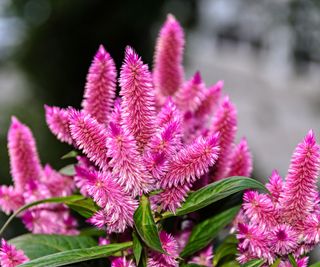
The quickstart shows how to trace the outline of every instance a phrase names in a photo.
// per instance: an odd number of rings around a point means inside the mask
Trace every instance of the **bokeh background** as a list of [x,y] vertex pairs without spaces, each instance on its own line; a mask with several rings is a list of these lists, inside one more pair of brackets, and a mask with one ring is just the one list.
[[[102,43],[115,59],[118,69],[121,65],[125,46],[129,44],[134,47],[146,63],[152,64],[153,51],[158,31],[168,12],[174,14],[185,28],[187,41],[185,63],[187,77],[191,76],[196,70],[200,70],[208,86],[221,79],[225,81],[225,92],[229,94],[238,108],[239,124],[238,138],[247,136],[254,158],[254,177],[265,180],[275,168],[285,177],[293,149],[311,127],[320,136],[320,1],[300,0],[165,0],[140,1],[124,0],[119,1],[89,0],[0,0],[0,169],[0,182],[7,184],[11,182],[6,144],[6,137],[11,115],[16,116],[31,127],[37,140],[38,149],[43,163],[48,162],[58,169],[67,163],[59,158],[71,149],[56,140],[45,125],[43,104],[66,107],[70,105],[80,107],[87,71],[93,56]],[[8,236],[13,236],[25,231],[17,220],[8,232]],[[1,225],[6,217],[1,213],[0,218]]]

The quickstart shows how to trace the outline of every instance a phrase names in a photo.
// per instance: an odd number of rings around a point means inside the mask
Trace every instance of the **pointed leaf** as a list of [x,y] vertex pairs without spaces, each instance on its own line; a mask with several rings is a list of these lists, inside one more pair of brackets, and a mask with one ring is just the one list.
[[159,237],[158,230],[153,218],[148,197],[144,195],[142,195],[139,206],[135,212],[134,217],[135,227],[139,235],[146,245],[156,251],[163,253],[165,253],[165,252],[162,247],[161,244]]
[[270,266],[273,267],[278,267],[281,262],[281,258],[279,258]]
[[290,262],[293,267],[298,267],[297,263],[295,259],[291,253],[289,256],[288,254],[288,258]]
[[191,255],[205,247],[212,242],[219,232],[222,229],[229,224],[238,212],[240,208],[239,206],[236,206],[210,218],[202,222],[194,227],[190,236],[189,240],[187,244],[181,253],[180,256],[184,258]]
[[96,246],[88,248],[76,249],[68,250],[61,252],[52,254],[32,260],[19,266],[20,267],[53,267],[64,266],[70,264],[77,263],[94,259],[103,258],[110,256],[117,252],[131,247],[133,242],[125,242],[127,243],[112,244],[104,246]]
[[71,151],[61,157],[61,159],[63,159],[76,158],[78,156],[78,152],[74,150]]
[[135,259],[137,267],[139,264],[139,263],[141,256],[143,248],[138,236],[136,232],[134,230],[132,234],[133,242],[133,252]]
[[101,236],[105,236],[106,233],[105,230],[101,230],[94,227],[86,227],[88,228],[84,228],[80,230],[80,235],[83,236],[95,236],[99,237]]
[[44,235],[27,234],[14,238],[9,241],[10,244],[15,245],[18,249],[22,249],[25,253],[31,260],[51,254],[73,249],[87,248],[89,247],[96,246],[97,242],[93,238],[86,236],[75,236],[53,235]]
[[213,266],[218,266],[219,261],[225,257],[226,256],[232,255],[236,255],[237,253],[237,240],[234,235],[232,235],[225,239],[225,241],[216,249],[213,261]]
[[91,198],[85,198],[87,199],[82,199],[74,201],[68,201],[64,203],[70,208],[74,210],[84,217],[87,218],[94,216],[92,215],[98,211],[98,208],[94,202]]
[[165,212],[162,217],[163,219],[174,216],[179,216],[187,214],[205,207],[217,201],[227,197],[231,195],[249,188],[256,189],[260,189],[268,193],[268,191],[263,184],[256,180],[247,177],[235,176],[236,177],[227,178],[210,184],[198,190],[189,194],[186,200],[181,207],[176,210],[175,214],[169,212]]
[[252,260],[240,266],[243,267],[260,267],[266,262],[262,259],[256,259]]

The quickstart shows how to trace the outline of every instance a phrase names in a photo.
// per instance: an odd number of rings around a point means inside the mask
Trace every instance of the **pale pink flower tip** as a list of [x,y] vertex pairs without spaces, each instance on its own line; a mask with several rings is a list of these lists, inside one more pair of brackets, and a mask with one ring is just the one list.
[[169,14],[166,21],[163,26],[159,34],[155,48],[153,76],[156,89],[160,97],[163,96],[173,95],[181,87],[184,77],[184,72],[182,64],[183,57],[184,43],[184,35],[183,30],[178,22],[173,15]]
[[272,196],[272,200],[275,202],[279,202],[279,198],[283,191],[284,184],[282,179],[277,170],[274,170],[272,173],[271,178],[270,176],[269,181],[266,185],[266,187],[270,192]]
[[134,260],[127,260],[126,257],[117,257],[113,259],[112,259],[111,263],[111,267],[134,267],[136,266],[134,262],[132,261]]
[[45,110],[46,120],[48,126],[51,131],[60,141],[65,142],[69,144],[72,144],[72,139],[69,128],[68,110],[57,107],[51,107],[46,105],[44,106]]
[[7,214],[11,213],[19,208],[23,205],[24,205],[24,201],[22,193],[16,191],[16,190],[13,186],[9,186],[3,185],[1,186],[0,187],[0,206],[3,212]]
[[28,261],[29,261],[29,259],[24,253],[22,250],[19,250],[13,245],[8,244],[4,239],[1,240],[0,257],[0,265],[3,267],[15,267]]
[[89,114],[94,118],[100,123],[105,124],[108,122],[108,118],[111,112],[115,96],[116,84],[116,69],[115,64],[109,53],[106,51],[101,44],[97,52],[89,69],[89,72],[87,76],[87,81],[84,95],[84,99],[82,103],[84,113]]
[[23,124],[16,118],[12,116],[12,120],[8,135],[8,147],[10,159],[11,171],[13,178],[16,190],[20,192],[24,190],[24,186],[31,180],[40,181],[42,176],[42,168],[38,154],[36,146],[35,140],[31,131],[27,126]]
[[150,267],[178,267],[178,263],[176,259],[179,256],[178,251],[178,244],[176,240],[175,240],[173,236],[163,231],[161,231],[159,235],[161,243],[163,248],[167,253],[168,255],[152,251],[148,260],[147,266]]
[[139,149],[143,150],[144,147],[154,132],[155,124],[154,125],[155,117],[155,97],[151,74],[148,69],[148,66],[144,64],[140,58],[131,47],[127,47],[126,50],[124,63],[121,69],[120,78],[120,88],[121,86],[120,94],[122,97],[121,109],[122,107],[122,122],[124,129],[129,131],[136,139]]

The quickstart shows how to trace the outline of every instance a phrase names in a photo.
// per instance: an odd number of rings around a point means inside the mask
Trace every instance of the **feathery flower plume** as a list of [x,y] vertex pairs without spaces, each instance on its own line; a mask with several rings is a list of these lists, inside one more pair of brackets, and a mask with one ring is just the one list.
[[112,109],[113,101],[115,97],[116,85],[116,69],[115,64],[109,53],[108,53],[101,44],[95,56],[89,69],[89,72],[87,76],[87,82],[85,87],[84,98],[82,104],[83,110],[85,114],[90,114],[90,116],[96,119],[99,123],[104,124],[108,123],[108,118]]
[[44,106],[45,110],[45,115],[47,124],[52,133],[62,142],[65,142],[69,144],[72,144],[72,139],[69,128],[69,121],[68,110],[66,109],[61,108],[57,107],[51,107],[46,105]]
[[110,121],[109,125],[109,129],[107,141],[108,152],[108,156],[112,158],[109,163],[110,167],[112,167],[112,171],[113,175],[117,180],[119,184],[123,187],[125,192],[131,193],[134,197],[150,190],[152,182],[152,178],[147,171],[137,147],[136,142],[134,138],[127,130],[123,130],[120,125],[117,125]]
[[168,97],[166,101],[160,111],[157,116],[157,124],[159,128],[160,129],[164,127],[164,125],[168,123],[173,121],[177,121],[181,122],[182,120],[182,116],[180,112],[177,108],[171,97]]
[[13,245],[8,244],[5,239],[1,239],[0,258],[0,265],[3,267],[15,267],[21,264],[25,263],[30,260],[29,259],[24,253],[22,250],[19,250]]
[[88,114],[86,115],[82,112],[77,111],[73,109],[70,109],[69,116],[70,129],[71,135],[79,149],[83,150],[83,151],[91,161],[98,165],[101,169],[106,170],[108,169],[108,162],[106,142],[107,138],[106,128],[104,128],[102,124],[100,124],[93,118]]
[[221,97],[221,92],[224,85],[224,81],[218,81],[216,84],[210,87],[206,90],[205,90],[203,99],[200,105],[195,112],[195,116],[198,120],[203,121],[204,119],[208,119],[208,116],[211,116],[218,105]]
[[82,167],[76,166],[76,171],[80,176],[87,177],[88,183],[86,188],[88,193],[102,209],[95,214],[88,221],[99,228],[103,228],[106,224],[108,233],[117,232],[123,232],[127,226],[132,226],[133,222],[133,215],[138,203],[129,195],[124,192],[122,188],[114,179],[109,172],[102,173],[92,170],[87,170]]
[[161,184],[162,188],[166,189],[174,186],[183,185],[186,183],[191,183],[200,178],[200,176],[207,172],[209,167],[213,165],[216,161],[218,157],[219,150],[218,143],[220,137],[219,133],[217,133],[205,139],[201,137],[197,139],[194,143],[182,149],[170,160],[166,176],[162,179]]
[[215,180],[219,180],[226,177],[227,173],[228,174],[231,162],[231,154],[232,144],[235,138],[237,127],[237,115],[236,110],[234,106],[231,102],[228,96],[224,98],[222,103],[218,109],[216,114],[211,128],[211,132],[220,132],[220,144],[219,142],[220,150],[219,157],[215,166],[214,167],[214,171],[212,179]]
[[111,267],[134,267],[136,266],[132,260],[127,260],[126,257],[116,257],[118,258],[114,258],[111,262]]
[[317,194],[317,178],[319,174],[320,147],[316,142],[314,133],[311,129],[304,139],[296,148],[292,158],[285,184],[283,194],[280,201],[283,208],[283,220],[293,223],[299,220],[304,220],[314,208]]
[[184,78],[184,72],[182,64],[183,58],[184,42],[184,34],[183,30],[178,22],[173,15],[169,14],[165,23],[161,29],[156,45],[154,59],[154,64],[153,77],[155,86],[157,91],[160,95],[159,97],[164,96],[173,95],[180,88]]
[[205,96],[205,85],[203,81],[199,72],[196,72],[193,77],[182,86],[177,92],[175,96],[175,101],[180,110],[193,112],[197,110],[200,106]]
[[120,98],[116,98],[114,102],[114,107],[110,117],[110,121],[117,125],[122,125],[122,120],[121,113],[122,115],[121,104],[121,100]]
[[297,248],[298,244],[298,233],[290,226],[285,224],[281,224],[277,226],[271,231],[270,243],[271,241],[271,250],[280,255],[287,255],[291,253]]
[[179,267],[178,263],[176,259],[179,256],[178,251],[178,246],[177,242],[174,238],[174,237],[167,233],[163,231],[161,231],[159,235],[161,243],[163,248],[168,254],[169,255],[159,253],[154,251],[151,252],[148,261],[147,266],[150,267]]
[[303,229],[304,241],[308,244],[318,244],[320,241],[320,214],[311,214],[303,223]]
[[120,88],[121,86],[120,94],[122,97],[122,116],[124,128],[133,134],[137,142],[139,149],[143,149],[146,144],[154,132],[155,110],[155,97],[151,74],[148,69],[148,66],[144,64],[140,58],[131,47],[127,47],[126,50],[124,63],[121,69],[120,78]]
[[189,262],[189,263],[193,263],[201,266],[212,267],[213,267],[212,261],[213,257],[213,247],[211,244],[196,254],[196,256],[193,256]]
[[42,169],[35,142],[34,138],[31,131],[27,126],[23,124],[16,118],[12,116],[12,120],[8,135],[8,147],[10,159],[11,172],[17,192],[23,192],[25,185],[30,181],[40,181],[42,176]]
[[234,176],[244,176],[248,177],[251,175],[252,169],[252,158],[248,145],[247,141],[244,137],[240,142],[235,148],[233,152],[229,173],[228,175],[229,177]]
[[269,181],[266,185],[266,187],[270,192],[272,197],[272,201],[275,203],[277,203],[279,202],[279,198],[283,191],[284,184],[282,179],[277,170],[273,170],[272,174],[269,179]]
[[21,192],[17,192],[15,188],[12,186],[1,185],[3,186],[0,186],[0,206],[2,211],[8,215],[10,213],[16,210],[23,205],[24,205],[24,200],[23,196]]

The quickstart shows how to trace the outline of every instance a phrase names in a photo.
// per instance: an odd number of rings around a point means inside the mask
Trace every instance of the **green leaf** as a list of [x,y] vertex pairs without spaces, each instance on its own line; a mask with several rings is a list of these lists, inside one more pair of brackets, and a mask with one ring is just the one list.
[[68,165],[59,170],[60,173],[64,175],[70,176],[74,176],[76,173],[75,171],[74,164],[69,164],[71,165]]
[[144,195],[142,195],[140,200],[140,204],[136,211],[135,210],[134,217],[135,227],[139,235],[146,245],[156,251],[163,253],[165,253],[161,245],[160,238],[159,240],[158,230],[153,218],[148,197]]
[[256,189],[260,189],[268,193],[268,191],[263,184],[256,180],[247,177],[235,176],[236,177],[227,178],[210,184],[196,191],[189,194],[186,200],[181,207],[177,209],[175,214],[168,212],[163,213],[162,219],[174,216],[181,216],[187,214],[205,207],[217,201],[227,197],[231,195],[249,188]]
[[132,234],[133,242],[133,253],[135,258],[136,264],[137,267],[139,264],[139,263],[142,253],[143,248],[138,236],[136,232],[134,230]]
[[184,264],[180,266],[182,267],[206,267],[204,265],[200,265],[192,263],[188,264]]
[[61,157],[61,159],[63,159],[76,158],[78,156],[78,152],[74,150],[71,151]]
[[98,208],[94,202],[91,198],[85,198],[87,199],[82,199],[74,201],[68,201],[64,203],[67,205],[68,205],[68,207],[74,210],[84,217],[87,218],[93,217],[92,216],[93,214],[98,211]]
[[281,261],[281,258],[279,258],[270,266],[273,267],[278,267]]
[[320,267],[320,262],[316,262],[318,263],[315,263],[309,266],[310,267]]
[[289,253],[288,258],[290,262],[293,267],[298,267],[297,263],[295,259],[291,253],[290,255]]
[[191,255],[205,247],[212,242],[215,237],[216,237],[220,230],[229,224],[238,212],[241,206],[236,206],[225,211],[206,220],[195,226],[193,229],[187,244],[181,253],[180,256],[184,258]]
[[226,256],[232,255],[236,255],[237,251],[237,240],[234,235],[227,237],[224,241],[216,250],[214,254],[213,265],[214,266],[218,266],[218,264],[222,258],[223,259]]
[[86,248],[96,246],[97,242],[93,238],[86,236],[75,236],[53,235],[44,235],[26,234],[21,236],[14,238],[9,241],[10,244],[15,245],[18,249],[22,249],[25,253],[31,260],[48,255],[68,250]]
[[258,267],[262,266],[265,262],[265,260],[261,259],[256,259],[252,260],[240,266],[243,267]]
[[238,262],[236,261],[231,261],[227,262],[220,266],[223,267],[239,267],[240,266]]
[[96,246],[88,248],[74,249],[52,254],[32,260],[26,263],[18,266],[21,267],[53,267],[64,266],[70,264],[81,262],[94,259],[103,258],[107,257],[115,253],[128,248],[132,247],[132,242],[125,242],[127,243],[112,244],[104,246]]
[[94,227],[86,227],[88,228],[84,228],[80,230],[80,235],[83,236],[97,236],[95,237],[105,236],[106,232],[105,230],[98,229]]
[[0,236],[6,228],[14,218],[22,212],[26,210],[31,207],[41,204],[46,203],[69,203],[83,199],[84,199],[84,196],[80,195],[70,195],[72,196],[59,197],[55,197],[41,200],[30,203],[25,205],[21,207],[9,217],[5,224],[4,224],[0,230]]

